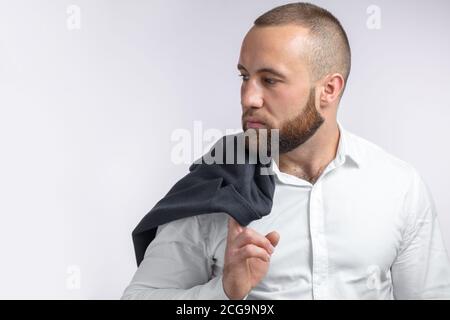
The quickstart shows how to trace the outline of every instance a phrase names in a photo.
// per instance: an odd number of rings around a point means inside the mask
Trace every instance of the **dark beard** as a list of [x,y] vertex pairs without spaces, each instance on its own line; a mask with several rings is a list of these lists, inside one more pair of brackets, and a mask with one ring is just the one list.
[[[299,115],[290,120],[288,120],[281,124],[281,128],[279,130],[279,141],[277,153],[282,154],[291,151],[304,143],[313,136],[323,123],[325,120],[315,108],[315,88],[311,88],[307,103]],[[248,139],[245,139],[245,145],[247,150],[266,153],[270,157],[272,153],[271,146],[271,128],[267,127],[267,129],[255,129],[257,132],[257,141],[253,141],[250,147]],[[267,136],[266,141],[267,142],[263,147],[268,149],[263,151],[258,148],[260,141],[262,135]],[[248,129],[244,127],[244,132]]]
[[304,143],[313,136],[323,123],[324,119],[317,110],[315,106],[315,88],[311,88],[309,98],[302,112],[297,116],[294,119],[286,121],[281,126],[279,137],[279,153],[282,154],[291,151]]

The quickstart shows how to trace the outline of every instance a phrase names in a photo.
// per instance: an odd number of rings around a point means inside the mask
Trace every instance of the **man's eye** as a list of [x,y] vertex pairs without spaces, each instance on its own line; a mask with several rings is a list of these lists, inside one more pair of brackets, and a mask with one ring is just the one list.
[[273,85],[277,83],[277,80],[275,79],[269,78],[265,78],[264,81],[268,84]]
[[239,74],[239,77],[241,77],[243,81],[247,81],[248,80],[248,76],[241,74]]

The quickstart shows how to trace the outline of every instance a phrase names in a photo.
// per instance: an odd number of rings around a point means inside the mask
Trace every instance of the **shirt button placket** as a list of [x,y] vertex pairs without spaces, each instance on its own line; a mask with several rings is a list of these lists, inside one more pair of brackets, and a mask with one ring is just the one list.
[[317,181],[315,185],[312,187],[310,195],[310,229],[312,245],[312,272],[313,294],[314,299],[326,299],[326,282],[328,274],[328,257],[324,231],[324,216],[322,200],[322,189],[319,181]]

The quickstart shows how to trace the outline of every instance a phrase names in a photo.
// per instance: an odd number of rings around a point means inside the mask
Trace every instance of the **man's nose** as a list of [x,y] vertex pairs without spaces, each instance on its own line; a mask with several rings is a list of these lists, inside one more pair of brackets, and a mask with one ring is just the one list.
[[256,82],[254,81],[250,81],[249,79],[249,81],[243,84],[241,90],[241,104],[244,109],[255,108],[261,108],[263,105],[263,100],[264,102],[262,88],[258,86]]

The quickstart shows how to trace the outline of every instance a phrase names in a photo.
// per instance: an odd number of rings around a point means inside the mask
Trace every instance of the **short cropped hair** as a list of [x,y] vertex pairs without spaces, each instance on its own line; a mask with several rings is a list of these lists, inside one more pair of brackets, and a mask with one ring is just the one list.
[[346,84],[350,72],[351,64],[351,54],[349,42],[346,33],[338,19],[327,10],[309,3],[300,2],[298,3],[291,3],[277,7],[263,14],[254,21],[254,25],[259,27],[270,26],[279,26],[292,24],[301,26],[307,29],[311,46],[308,52],[307,57],[311,70],[311,74],[314,80],[317,80],[328,74],[336,72],[342,75]]

